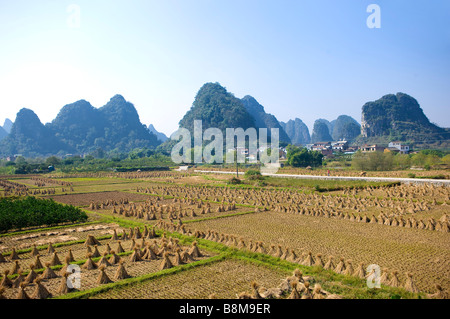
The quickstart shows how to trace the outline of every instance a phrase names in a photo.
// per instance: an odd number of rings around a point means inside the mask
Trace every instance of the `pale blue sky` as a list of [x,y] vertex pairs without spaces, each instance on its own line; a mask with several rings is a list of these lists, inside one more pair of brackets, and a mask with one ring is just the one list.
[[[65,104],[83,99],[100,108],[115,94],[121,94],[136,106],[143,124],[153,123],[156,129],[168,134],[175,130],[180,119],[190,107],[199,88],[206,82],[219,82],[238,97],[250,94],[281,121],[299,117],[311,128],[316,118],[334,119],[341,114],[347,114],[360,121],[362,104],[389,93],[404,92],[416,98],[431,121],[450,128],[450,1],[362,0],[269,1],[261,0],[108,1],[54,0],[40,1],[0,0],[0,121],[7,117],[13,120],[21,107],[33,108],[43,123],[51,121]],[[381,9],[381,29],[369,29],[366,24],[368,4],[377,3]],[[80,28],[72,28],[68,21],[72,14],[66,10],[72,3],[80,8]]]

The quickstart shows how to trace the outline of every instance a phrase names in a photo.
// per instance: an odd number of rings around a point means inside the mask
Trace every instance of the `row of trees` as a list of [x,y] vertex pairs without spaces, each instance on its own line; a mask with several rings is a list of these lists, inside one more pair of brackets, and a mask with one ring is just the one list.
[[286,149],[287,151],[287,163],[294,167],[309,167],[307,166],[315,167],[322,166],[322,163],[324,155],[320,152],[316,151],[310,151],[305,148],[302,148],[291,145],[288,145]]
[[14,161],[6,161],[2,160],[0,164],[0,174],[27,174],[46,173],[52,171],[51,167],[58,169],[64,172],[87,171],[91,171],[112,170],[118,168],[136,169],[141,169],[145,167],[168,167],[174,165],[170,157],[161,153],[145,148],[140,149],[135,149],[128,153],[124,153],[110,152],[106,154],[100,148],[97,152],[82,157],[77,155],[64,158],[53,156],[46,158],[25,158],[20,156]]
[[0,198],[0,232],[5,232],[9,230],[45,225],[49,226],[69,222],[84,222],[89,218],[84,211],[73,206],[62,205],[51,200],[39,199],[32,197],[27,197],[23,199],[11,198]]
[[415,166],[429,169],[440,164],[450,165],[450,154],[445,155],[444,152],[432,150],[423,150],[415,154],[394,154],[390,152],[385,153],[383,152],[379,152],[363,153],[359,151],[354,154],[352,160],[352,166],[354,169],[368,171],[383,171],[397,169],[407,169]]

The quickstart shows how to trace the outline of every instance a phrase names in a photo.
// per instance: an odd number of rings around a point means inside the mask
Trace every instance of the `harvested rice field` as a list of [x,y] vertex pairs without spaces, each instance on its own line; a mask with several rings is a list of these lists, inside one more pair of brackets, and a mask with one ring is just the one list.
[[158,279],[150,280],[115,290],[114,289],[94,296],[93,298],[110,299],[132,299],[136,298],[169,299],[208,299],[213,293],[217,298],[226,299],[235,299],[240,292],[252,291],[249,283],[256,281],[262,286],[267,288],[279,286],[282,280],[290,274],[285,271],[279,271],[237,260],[226,260],[205,265],[191,270],[185,273],[179,273]]
[[57,202],[80,207],[88,206],[92,203],[101,203],[109,201],[115,201],[119,202],[125,200],[130,202],[141,201],[146,201],[149,197],[148,195],[138,194],[134,194],[117,191],[110,191],[108,192],[96,192],[76,194],[61,195],[47,196],[47,198],[51,198]]
[[268,251],[271,244],[280,245],[284,248],[294,249],[298,256],[312,251],[314,257],[320,253],[325,262],[329,256],[333,256],[336,264],[342,256],[346,260],[351,260],[355,266],[362,262],[366,265],[376,264],[391,271],[395,270],[399,271],[399,280],[405,281],[404,274],[408,271],[412,272],[419,290],[432,291],[435,284],[440,283],[445,289],[450,289],[450,234],[433,231],[395,227],[336,219],[297,215],[270,211],[240,216],[190,223],[188,227],[200,231],[214,230],[226,234],[232,234],[239,238],[243,237],[247,242],[251,240],[254,242],[261,241],[265,244]]
[[[81,175],[35,176],[0,180],[1,196],[34,196],[82,208],[89,218],[84,224],[50,225],[28,229],[13,229],[0,235],[0,296],[7,298],[31,297],[36,298],[51,297],[41,292],[46,290],[55,298],[178,299],[233,298],[283,298],[287,296],[309,298],[447,298],[450,290],[450,193],[447,187],[424,184],[415,185],[372,183],[367,187],[336,187],[336,180],[328,191],[289,183],[273,186],[255,186],[252,181],[241,185],[227,185],[228,175],[167,172],[97,173]],[[65,261],[81,267],[81,287],[72,291],[61,289]],[[86,263],[100,266],[103,255],[108,260],[117,254],[130,278],[114,277],[120,265],[115,262],[104,269],[83,269]],[[367,267],[372,264],[379,265],[381,272],[381,289],[368,288],[366,280],[375,278]],[[44,279],[19,283],[33,271]],[[287,279],[297,282],[298,293]],[[47,278],[52,268],[57,278]],[[294,270],[302,272],[305,277],[293,275]],[[322,285],[322,290],[313,291],[316,284]],[[65,259],[70,255],[74,260]]]

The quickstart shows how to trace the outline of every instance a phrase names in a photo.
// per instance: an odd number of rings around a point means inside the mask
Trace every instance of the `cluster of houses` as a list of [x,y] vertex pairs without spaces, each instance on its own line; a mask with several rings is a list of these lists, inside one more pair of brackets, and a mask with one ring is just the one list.
[[325,156],[330,156],[336,153],[352,154],[359,150],[365,153],[370,152],[388,152],[404,154],[408,154],[410,151],[409,145],[407,145],[402,142],[398,141],[390,142],[387,147],[383,147],[379,145],[375,144],[370,145],[366,144],[359,146],[349,146],[348,142],[344,140],[340,141],[334,142],[320,142],[306,145],[306,148],[313,151],[319,151]]
[[[305,146],[308,150],[321,152],[325,156],[331,156],[334,154],[346,154],[351,155],[360,150],[365,153],[372,152],[388,152],[404,154],[408,154],[410,151],[409,145],[399,141],[390,142],[387,147],[385,147],[375,144],[370,145],[366,144],[359,146],[350,146],[347,140],[340,140],[342,141],[328,142],[319,142],[312,144],[308,144]],[[255,154],[250,154],[248,148],[239,148],[238,146],[237,151],[240,154],[245,155],[246,159],[251,160],[255,160]],[[286,158],[287,152],[285,148],[281,147],[278,150],[280,159]],[[262,147],[258,149],[258,153],[264,152],[266,148]],[[228,151],[232,151],[235,149],[231,149]]]

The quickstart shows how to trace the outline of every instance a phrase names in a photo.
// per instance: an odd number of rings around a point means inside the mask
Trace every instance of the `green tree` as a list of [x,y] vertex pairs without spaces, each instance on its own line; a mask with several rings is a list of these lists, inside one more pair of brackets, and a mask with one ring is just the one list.
[[448,165],[450,165],[450,154],[449,154],[445,156],[441,159],[441,161],[442,163]]
[[400,169],[406,169],[410,167],[411,165],[411,160],[410,156],[406,154],[402,154],[398,153],[398,154],[394,156],[393,163],[395,166],[396,167]]
[[59,159],[59,158],[55,156],[50,156],[52,157],[48,157],[45,161],[45,164],[48,166],[55,166],[61,164],[61,159]]
[[310,151],[305,148],[300,148],[292,145],[288,145],[287,150],[287,160],[288,164],[294,167],[318,166],[322,165],[323,155],[321,152],[314,151]]

